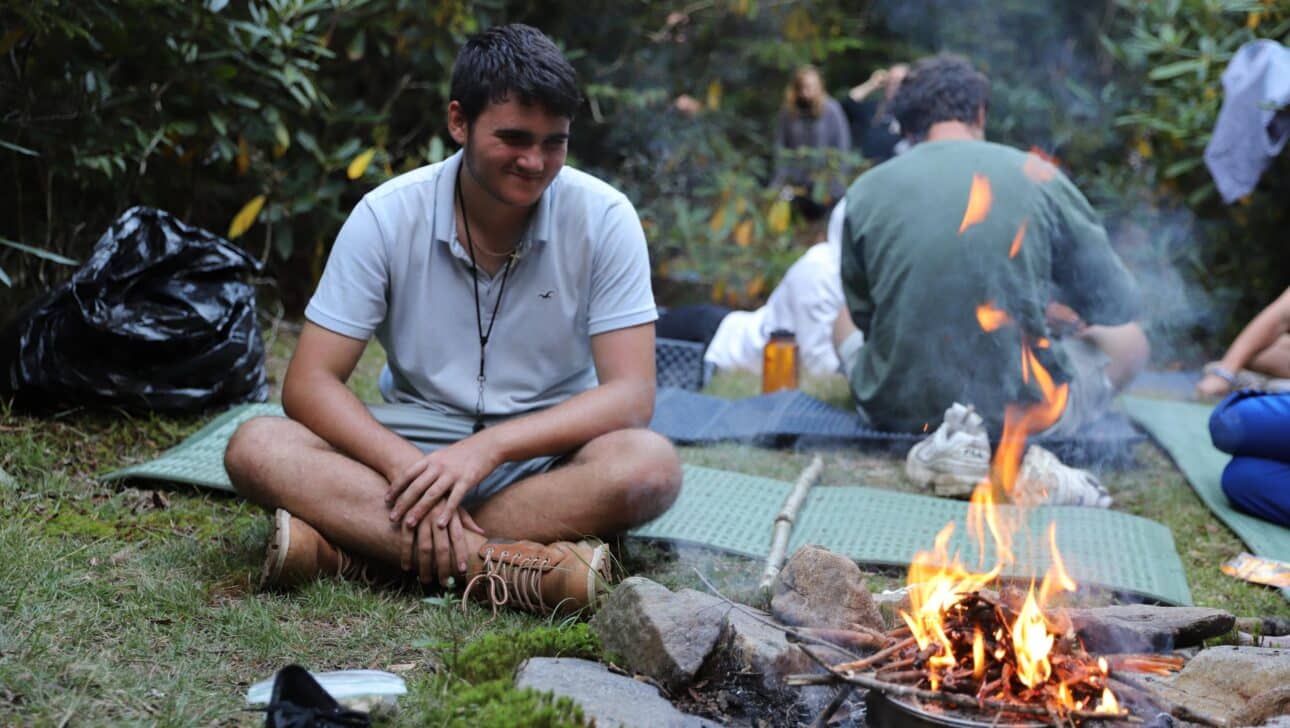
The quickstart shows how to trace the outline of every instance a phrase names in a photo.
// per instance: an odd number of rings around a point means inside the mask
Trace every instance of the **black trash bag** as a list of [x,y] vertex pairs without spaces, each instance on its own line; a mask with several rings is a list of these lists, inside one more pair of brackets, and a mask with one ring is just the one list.
[[138,206],[125,212],[97,242],[89,260],[65,283],[30,303],[0,337],[0,395],[11,395],[19,406],[41,409],[65,405],[102,405],[173,412],[192,411],[231,402],[266,400],[265,351],[256,320],[255,290],[242,279],[262,266],[241,249],[213,233],[186,224],[164,211]]

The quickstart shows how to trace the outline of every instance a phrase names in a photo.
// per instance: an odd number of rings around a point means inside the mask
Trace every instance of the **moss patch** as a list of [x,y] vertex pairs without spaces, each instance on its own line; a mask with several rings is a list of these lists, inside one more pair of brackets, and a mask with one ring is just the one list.
[[500,632],[484,634],[464,647],[453,660],[453,671],[468,682],[479,683],[500,679],[509,679],[521,662],[531,657],[574,657],[596,660],[600,654],[599,639],[584,622],[567,626],[534,628],[529,630]]

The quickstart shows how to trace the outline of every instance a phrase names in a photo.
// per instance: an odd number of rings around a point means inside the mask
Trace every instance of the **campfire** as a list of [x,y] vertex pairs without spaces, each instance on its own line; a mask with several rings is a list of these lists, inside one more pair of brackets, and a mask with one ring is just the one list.
[[[1113,676],[1127,672],[1167,673],[1181,668],[1182,659],[1142,655],[1120,656],[1112,660],[1085,652],[1068,620],[1051,605],[1058,594],[1077,590],[1057,547],[1057,524],[1050,522],[1040,545],[1050,565],[1036,589],[1035,579],[1023,580],[1024,589],[1000,579],[1017,563],[1013,539],[1025,534],[1024,498],[1014,498],[1027,434],[1047,428],[1063,413],[1068,385],[1057,385],[1035,357],[1030,344],[1023,342],[1021,368],[1026,381],[1034,380],[1043,398],[1037,405],[1008,407],[990,478],[978,484],[969,503],[966,528],[978,547],[979,563],[973,570],[949,547],[956,525],[951,521],[938,533],[931,550],[916,553],[908,574],[909,609],[899,612],[903,625],[885,634],[871,634],[859,643],[881,649],[865,658],[828,666],[826,676],[796,676],[794,684],[849,683],[880,692],[889,700],[914,699],[924,702],[923,713],[961,709],[987,713],[992,721],[1022,722],[1040,717],[1054,723],[1132,718],[1117,696],[1117,689],[1133,690],[1132,684]],[[994,331],[1010,323],[1007,314],[985,303],[977,311],[983,330]],[[994,565],[985,570],[986,555],[993,553]]]

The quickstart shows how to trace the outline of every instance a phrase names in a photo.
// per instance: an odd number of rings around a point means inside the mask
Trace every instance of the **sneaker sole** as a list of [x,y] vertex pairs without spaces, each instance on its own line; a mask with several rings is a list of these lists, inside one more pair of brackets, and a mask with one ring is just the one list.
[[290,543],[290,523],[291,515],[284,509],[279,508],[274,511],[272,530],[269,540],[258,586],[259,590],[268,590],[275,587],[281,575]]
[[600,595],[596,582],[598,576],[608,582],[608,577],[600,571],[606,565],[608,557],[608,545],[602,543],[594,549],[590,560],[587,581],[588,604],[594,607]]
[[938,471],[934,470],[915,458],[909,457],[906,461],[906,475],[913,482],[921,487],[932,489],[935,495],[942,496],[950,496],[969,495],[975,488],[977,483],[986,476],[976,477]]

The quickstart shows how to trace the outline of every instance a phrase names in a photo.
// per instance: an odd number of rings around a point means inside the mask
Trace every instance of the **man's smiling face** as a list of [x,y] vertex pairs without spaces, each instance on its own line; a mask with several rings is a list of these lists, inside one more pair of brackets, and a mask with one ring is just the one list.
[[456,102],[450,105],[450,131],[457,142],[463,145],[466,169],[472,178],[489,196],[506,205],[529,207],[536,203],[543,192],[561,169],[567,156],[570,122],[568,118],[549,112],[539,104],[525,104],[512,97],[501,103],[488,103],[472,124],[467,124]]

